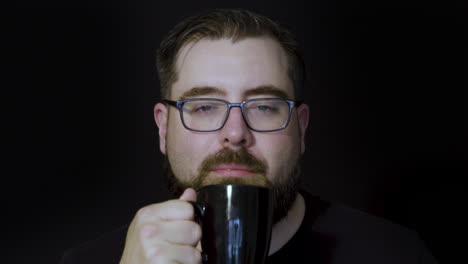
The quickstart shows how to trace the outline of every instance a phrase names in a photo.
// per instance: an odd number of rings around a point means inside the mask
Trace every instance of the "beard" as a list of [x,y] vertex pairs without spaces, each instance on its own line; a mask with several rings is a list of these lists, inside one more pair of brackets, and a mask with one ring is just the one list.
[[[166,176],[165,180],[169,191],[174,198],[179,198],[186,188],[193,188],[197,190],[202,187],[207,185],[222,184],[239,184],[260,186],[269,188],[273,194],[273,223],[275,224],[282,220],[288,213],[295,201],[299,187],[300,181],[301,158],[299,156],[296,163],[285,177],[279,177],[270,181],[266,176],[267,167],[265,163],[249,153],[243,147],[240,151],[236,151],[226,148],[217,153],[207,156],[200,166],[198,176],[188,180],[182,180],[175,175],[166,155],[164,158],[164,167]],[[235,164],[247,166],[254,173],[253,177],[242,178],[232,177],[216,177],[209,174],[217,166],[222,164]]]

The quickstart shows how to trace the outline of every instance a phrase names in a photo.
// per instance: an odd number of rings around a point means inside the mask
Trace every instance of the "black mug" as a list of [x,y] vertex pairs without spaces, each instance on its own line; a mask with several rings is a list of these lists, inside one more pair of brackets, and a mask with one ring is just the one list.
[[262,187],[246,185],[210,185],[198,189],[198,201],[193,203],[195,210],[196,217],[202,228],[202,238],[201,242],[202,248],[203,263],[214,264],[261,264],[265,262],[269,251],[270,246],[273,217],[273,194],[270,189]]

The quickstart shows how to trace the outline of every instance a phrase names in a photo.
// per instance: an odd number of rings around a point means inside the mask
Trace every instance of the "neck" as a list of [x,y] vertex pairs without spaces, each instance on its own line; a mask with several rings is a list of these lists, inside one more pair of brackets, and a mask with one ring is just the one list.
[[272,232],[272,235],[270,248],[269,255],[273,254],[282,248],[293,236],[299,228],[301,224],[305,214],[305,203],[303,197],[298,193],[294,202],[286,217],[274,225]]

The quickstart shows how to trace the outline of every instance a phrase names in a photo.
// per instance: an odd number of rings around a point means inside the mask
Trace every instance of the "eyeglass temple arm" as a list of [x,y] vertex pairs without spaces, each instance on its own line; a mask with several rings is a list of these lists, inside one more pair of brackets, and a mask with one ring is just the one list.
[[168,99],[164,99],[162,100],[164,104],[165,103],[166,103],[173,106],[177,107],[178,106],[176,101],[166,100]]
[[304,101],[302,100],[297,100],[299,101],[294,101],[295,105],[295,107],[297,107],[304,103]]

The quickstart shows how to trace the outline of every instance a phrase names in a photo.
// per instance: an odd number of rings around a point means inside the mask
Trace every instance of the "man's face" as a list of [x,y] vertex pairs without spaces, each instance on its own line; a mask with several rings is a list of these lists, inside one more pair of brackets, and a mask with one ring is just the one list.
[[[272,132],[256,132],[249,129],[244,121],[240,108],[236,107],[232,108],[227,121],[222,129],[214,132],[196,132],[185,129],[175,107],[158,104],[155,108],[155,118],[159,128],[161,152],[166,155],[175,178],[182,184],[189,186],[198,181],[199,185],[227,182],[237,182],[256,185],[280,184],[286,181],[296,167],[299,158],[304,149],[304,135],[308,119],[308,106],[302,105],[293,111],[289,125],[283,130]],[[179,53],[176,64],[179,79],[172,85],[170,101],[194,98],[218,98],[234,103],[239,103],[245,100],[257,98],[275,98],[294,99],[293,83],[288,76],[288,64],[286,54],[278,43],[270,38],[248,38],[232,43],[231,39],[211,40],[205,39],[186,45]]]

